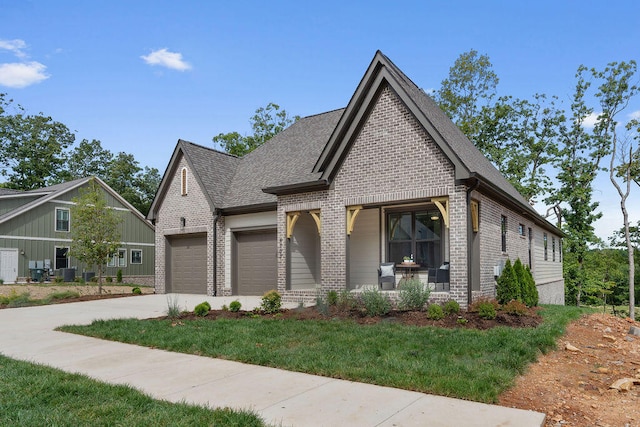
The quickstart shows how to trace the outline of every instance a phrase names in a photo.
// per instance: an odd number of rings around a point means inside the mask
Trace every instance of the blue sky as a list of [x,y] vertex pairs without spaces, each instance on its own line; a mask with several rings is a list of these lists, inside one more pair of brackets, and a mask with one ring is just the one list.
[[[346,106],[376,50],[380,49],[423,89],[437,88],[460,53],[474,49],[489,56],[500,79],[498,94],[529,98],[536,92],[559,96],[568,108],[575,83],[574,73],[580,64],[602,69],[608,62],[638,59],[640,48],[639,1],[395,1],[320,1],[118,1],[54,1],[0,0],[0,90],[32,113],[42,112],[67,125],[78,138],[99,139],[105,149],[132,153],[142,166],[156,167],[163,173],[179,137],[210,147],[212,136],[229,131],[250,132],[249,118],[257,108],[275,101],[291,114],[306,116]],[[605,216],[598,224],[598,233],[604,238],[621,225],[618,203],[608,179],[599,179],[596,192]],[[629,201],[634,220],[640,219],[640,189],[636,188]],[[640,111],[640,99],[628,112]]]

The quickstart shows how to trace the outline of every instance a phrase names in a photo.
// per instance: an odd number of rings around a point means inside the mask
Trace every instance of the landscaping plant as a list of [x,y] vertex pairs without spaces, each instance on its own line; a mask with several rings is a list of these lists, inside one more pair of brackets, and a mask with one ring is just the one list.
[[194,314],[198,316],[203,317],[207,315],[211,309],[209,302],[205,301],[195,306],[194,310]]
[[232,312],[236,312],[240,311],[242,305],[241,305],[240,301],[236,300],[233,300],[229,305],[229,310]]
[[442,307],[438,304],[431,304],[428,306],[427,313],[427,317],[430,319],[435,320],[439,320],[444,318],[444,313]]
[[261,304],[261,308],[264,312],[268,314],[277,313],[281,308],[281,296],[276,290],[272,290],[267,292],[263,295]]
[[399,308],[403,310],[422,310],[429,299],[430,293],[430,289],[417,279],[410,279],[403,283],[399,290]]
[[386,295],[385,295],[376,288],[372,289],[365,289],[360,295],[360,301],[362,302],[364,311],[367,316],[382,316],[390,312],[392,307],[391,302]]

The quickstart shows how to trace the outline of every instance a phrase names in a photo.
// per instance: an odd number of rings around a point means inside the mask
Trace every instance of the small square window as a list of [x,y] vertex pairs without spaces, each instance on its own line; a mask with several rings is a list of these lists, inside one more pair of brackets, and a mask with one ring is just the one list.
[[524,224],[520,223],[519,226],[518,231],[520,236],[525,237],[526,237],[526,229]]
[[142,264],[142,250],[131,250],[131,264]]

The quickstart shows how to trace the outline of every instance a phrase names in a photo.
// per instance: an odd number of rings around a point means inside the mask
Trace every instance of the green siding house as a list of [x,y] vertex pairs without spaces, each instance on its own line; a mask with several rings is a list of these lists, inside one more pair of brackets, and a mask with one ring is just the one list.
[[[55,275],[80,276],[84,273],[89,273],[89,267],[69,255],[69,250],[74,222],[70,209],[73,205],[73,199],[80,195],[79,190],[89,185],[90,177],[72,181],[36,190],[24,191],[0,189],[0,278],[5,284],[24,282],[28,278],[51,277]],[[99,178],[93,178],[102,189],[107,199],[107,205],[121,213],[122,219],[120,232],[121,246],[117,253],[110,259],[106,260],[106,276],[116,276],[118,269],[122,270],[124,280],[128,282],[149,285],[154,285],[155,242],[155,233],[153,225],[137,210]]]

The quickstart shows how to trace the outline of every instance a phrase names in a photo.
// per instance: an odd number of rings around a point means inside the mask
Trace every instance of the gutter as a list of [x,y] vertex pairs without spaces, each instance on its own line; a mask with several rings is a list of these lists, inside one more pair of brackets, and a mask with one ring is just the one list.
[[466,192],[467,220],[467,275],[468,279],[467,288],[467,305],[469,306],[472,302],[472,283],[471,279],[473,271],[473,249],[472,245],[473,237],[473,230],[471,214],[471,193],[480,186],[480,180],[476,177],[474,177],[475,181],[473,185],[469,186]]
[[319,179],[317,180],[293,184],[289,184],[280,186],[275,186],[263,188],[262,191],[266,193],[277,195],[283,195],[315,191],[325,190],[329,188],[330,184],[329,180],[325,179]]
[[217,296],[217,239],[218,241],[217,234],[217,226],[220,215],[217,209],[214,214],[213,227],[213,297]]

